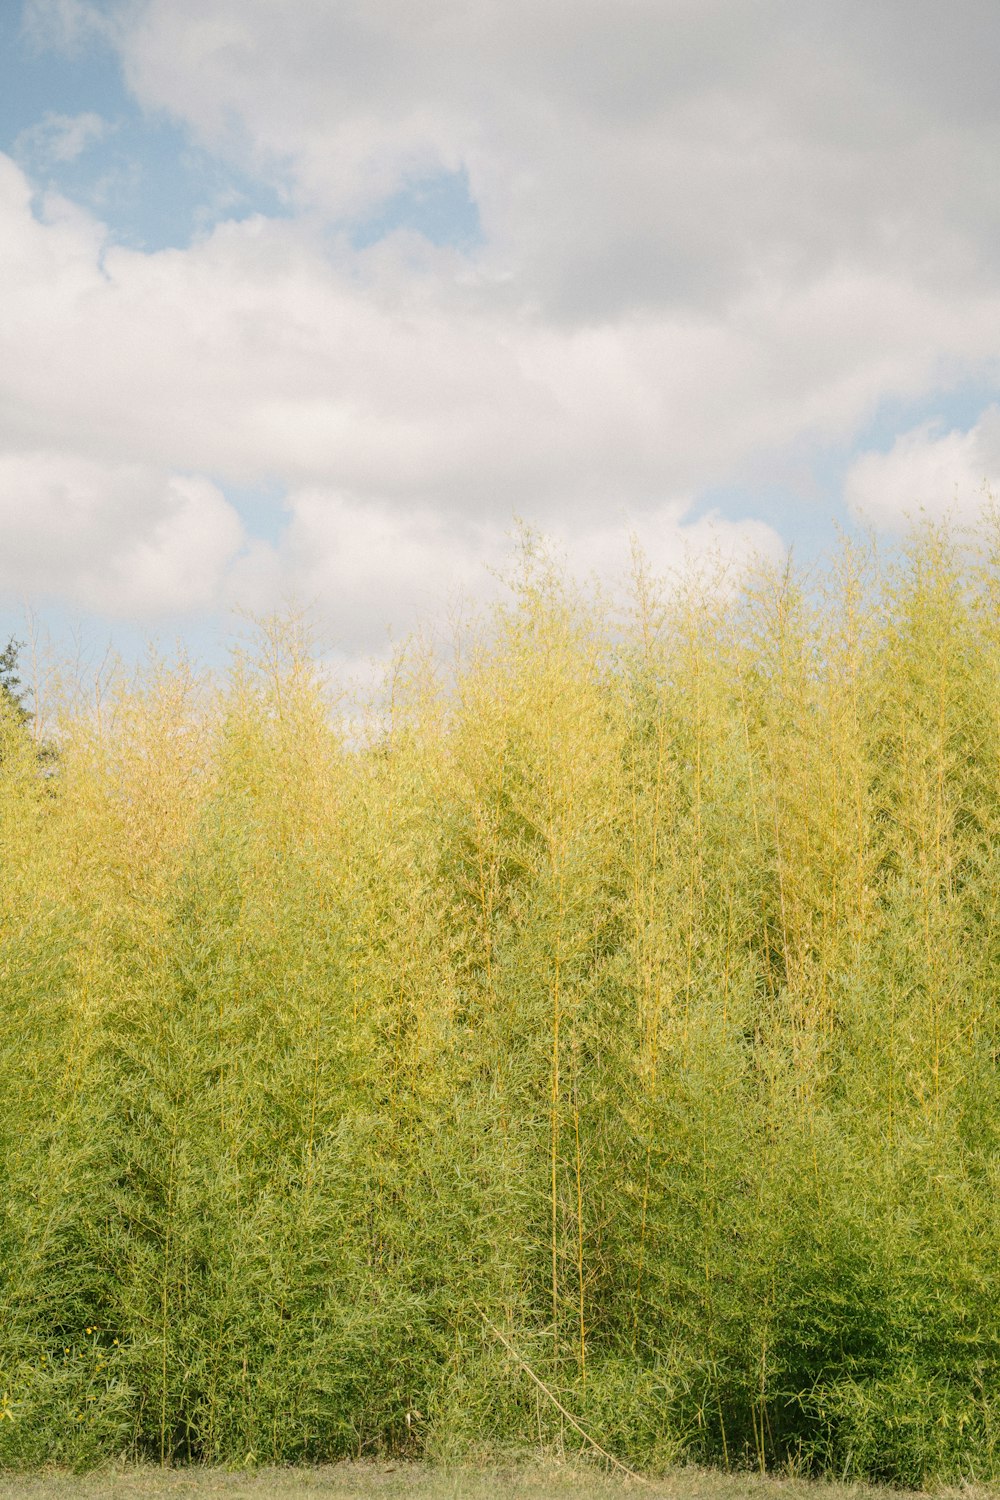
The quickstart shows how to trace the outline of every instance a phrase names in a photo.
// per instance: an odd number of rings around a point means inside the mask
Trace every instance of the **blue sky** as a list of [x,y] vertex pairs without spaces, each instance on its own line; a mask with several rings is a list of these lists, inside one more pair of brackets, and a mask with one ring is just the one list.
[[765,0],[752,14],[723,0],[589,0],[568,37],[559,0],[488,9],[298,0],[11,0],[0,9],[0,633],[22,629],[26,605],[64,643],[76,631],[133,652],[148,633],[217,654],[236,613],[309,601],[339,656],[356,661],[461,591],[486,598],[518,515],[552,535],[576,572],[622,567],[633,531],[663,571],[709,545],[735,555],[812,556],[857,522],[896,536],[915,508],[972,516],[999,467],[1000,193],[993,170],[1000,126],[991,73],[1000,16],[975,0],[952,15],[946,40],[926,0],[886,0],[875,15],[856,0]]
[[[125,87],[118,55],[111,43],[94,32],[67,52],[25,32],[17,3],[0,13],[0,51],[4,74],[0,91],[0,147],[22,166],[39,190],[53,189],[93,209],[118,241],[148,252],[187,245],[220,217],[244,217],[253,212],[281,213],[281,196],[202,151],[181,126],[160,112],[145,113]],[[100,122],[101,134],[83,138],[77,152],[60,156],[56,142],[60,123],[90,117]]]
[[[189,130],[162,110],[145,110],[126,86],[118,53],[110,39],[91,29],[68,49],[24,26],[24,8],[17,2],[0,12],[0,57],[3,69],[0,96],[0,147],[25,169],[40,189],[51,188],[94,209],[117,241],[147,252],[187,246],[222,220],[239,220],[254,214],[282,216],[288,212],[279,183],[263,181],[200,146]],[[353,247],[368,248],[400,227],[408,227],[434,244],[469,249],[480,241],[478,214],[465,170],[458,169],[411,181],[385,197],[370,213],[334,226],[349,235]],[[100,135],[87,137],[78,154],[63,157],[53,154],[52,116],[67,121],[95,115],[103,127]],[[114,10],[103,6],[97,11],[111,17]]]

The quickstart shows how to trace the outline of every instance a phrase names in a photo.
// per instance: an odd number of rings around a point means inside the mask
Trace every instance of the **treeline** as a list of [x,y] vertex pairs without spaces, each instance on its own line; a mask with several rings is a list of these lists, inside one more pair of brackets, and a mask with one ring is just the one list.
[[383,703],[367,717],[342,714],[293,625],[269,628],[219,686],[164,668],[62,716],[46,771],[14,711],[0,706],[0,1465],[88,1464],[118,1454],[172,1462],[307,1461],[387,1450],[443,1455],[497,1445],[584,1444],[528,1369],[603,1448],[639,1467],[692,1459],[918,1483],[998,1475],[1000,1347],[1000,558],[994,534],[960,541],[928,528],[892,563],[848,547],[820,578],[761,570],[735,590],[704,577],[660,591],[639,568],[626,614],[575,588],[529,550],[505,604],[444,657],[416,645],[397,660]]

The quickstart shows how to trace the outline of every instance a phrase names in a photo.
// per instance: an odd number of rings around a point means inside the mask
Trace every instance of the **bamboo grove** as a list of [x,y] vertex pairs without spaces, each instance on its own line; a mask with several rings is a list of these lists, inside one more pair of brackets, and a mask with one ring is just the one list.
[[368,717],[343,714],[294,622],[266,627],[221,683],[162,665],[63,710],[44,760],[8,704],[0,736],[0,1466],[89,1465],[116,1454],[167,1462],[304,1462],[390,1450],[439,1456],[507,1446],[583,1445],[547,1392],[609,1453],[648,1469],[683,1459],[903,1482],[995,1477],[1000,1467],[1000,549],[988,526],[972,541],[927,526],[893,559],[848,546],[817,576],[760,568],[735,587],[704,575],[659,590],[639,563],[625,611],[570,583],[528,545],[503,605],[444,652],[408,646]]

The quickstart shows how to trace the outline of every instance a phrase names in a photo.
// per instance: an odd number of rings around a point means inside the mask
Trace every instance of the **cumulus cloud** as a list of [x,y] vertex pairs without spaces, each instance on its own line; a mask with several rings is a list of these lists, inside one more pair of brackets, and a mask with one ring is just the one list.
[[1000,294],[947,301],[871,276],[838,273],[796,295],[747,294],[725,322],[687,312],[569,329],[498,307],[488,280],[461,271],[451,251],[433,252],[421,277],[386,248],[338,264],[301,224],[257,219],[223,226],[188,250],[144,254],[108,244],[100,224],[58,198],[43,201],[41,220],[32,213],[30,185],[13,164],[0,157],[0,268],[8,304],[0,332],[0,440],[15,447],[60,445],[94,458],[145,462],[243,484],[281,478],[291,487],[314,483],[359,496],[505,524],[516,511],[540,520],[595,520],[621,505],[642,509],[726,480],[756,451],[775,449],[807,431],[834,439],[848,434],[886,390],[917,392],[933,372],[936,350],[951,348],[969,361],[992,353],[1000,323]]
[[[10,160],[0,157],[0,266],[8,312],[0,328],[0,446],[18,455],[40,450],[111,475],[124,466],[160,475],[203,475],[210,564],[190,596],[203,600],[212,579],[220,600],[236,591],[247,604],[284,585],[346,603],[336,614],[359,640],[359,621],[374,636],[387,611],[482,574],[516,512],[564,538],[569,549],[608,554],[607,527],[648,529],[670,555],[705,536],[690,524],[691,498],[707,485],[723,483],[760,452],[777,451],[807,431],[841,439],[887,389],[918,391],[932,368],[931,351],[950,347],[969,360],[990,354],[1000,322],[1000,298],[936,300],[918,288],[845,271],[781,299],[755,288],[722,320],[689,311],[573,328],[511,310],[490,283],[451,251],[427,249],[420,275],[394,245],[338,258],[309,224],[259,219],[222,225],[188,249],[145,254],[109,243],[102,224],[59,197],[46,196],[33,213],[31,184]],[[214,561],[229,544],[216,487],[275,483],[287,489],[288,535],[277,548],[257,547],[228,570]],[[178,600],[184,565],[169,571],[185,525],[200,536],[196,504],[175,501],[173,542],[158,531],[151,566],[174,578],[163,595]],[[113,612],[158,593],[151,583],[128,595],[124,572],[107,562],[105,597]],[[160,525],[154,492],[139,485],[130,498],[137,527]],[[88,582],[65,582],[71,596],[98,598],[99,540]],[[40,510],[22,516],[39,552],[49,549]]]
[[845,482],[845,494],[852,515],[882,529],[899,531],[921,514],[939,515],[945,512],[956,521],[973,520],[1000,479],[1000,407],[991,406],[970,430],[942,430],[940,424],[924,424],[899,436],[888,452],[865,452],[852,463]]
[[[459,522],[428,507],[403,510],[392,504],[307,486],[288,496],[289,524],[278,546],[253,550],[231,571],[230,596],[274,608],[292,594],[316,607],[338,650],[349,657],[385,639],[387,630],[400,636],[418,619],[438,621],[459,604],[482,605],[498,594],[518,543],[516,527],[491,521]],[[551,524],[543,535],[558,562],[579,581],[596,580],[612,596],[627,583],[633,564],[633,541],[637,543],[654,574],[664,577],[709,554],[738,568],[758,557],[775,561],[784,550],[772,528],[756,521],[732,522],[713,515],[691,523],[687,502],[673,502],[644,513],[623,513],[603,521],[573,526]]]
[[149,621],[166,614],[180,614],[216,606],[226,567],[239,552],[245,537],[240,519],[215,485],[200,477],[164,475],[138,465],[110,465],[45,450],[0,453],[0,591],[16,598],[59,599],[104,615]]
[[[978,0],[948,19],[923,0],[887,0],[875,14],[858,0],[770,0],[742,9],[722,0],[580,0],[568,36],[562,0],[415,8],[401,0],[299,0],[291,12],[267,0],[31,0],[25,22],[37,37],[69,50],[97,31],[119,50],[128,83],[144,109],[168,112],[203,146],[279,186],[289,216],[218,224],[185,248],[144,254],[121,246],[99,220],[34,183],[0,155],[0,451],[18,463],[25,493],[51,494],[52,464],[69,466],[62,504],[76,520],[80,564],[61,557],[51,501],[19,516],[22,568],[5,572],[124,613],[148,599],[264,603],[290,588],[325,600],[342,638],[360,643],[444,591],[482,587],[483,563],[501,560],[514,513],[558,536],[575,569],[625,561],[630,527],[662,568],[710,540],[693,500],[796,452],[848,444],[887,396],[917,401],[950,382],[991,371],[1000,335],[1000,181],[993,169],[1000,131],[992,68],[1000,17]],[[901,490],[937,485],[940,500],[981,463],[980,436],[924,432],[855,465],[848,490],[855,512],[894,526]],[[355,234],[395,195],[458,172],[474,197],[482,234],[449,249],[402,226],[370,246]],[[248,486],[277,490],[285,505],[283,533],[244,538],[225,492]],[[713,539],[736,552],[781,547],[769,528],[715,518]],[[79,116],[49,125],[49,152],[79,150],[96,128]],[[99,477],[112,498],[72,501]]]
[[[609,332],[570,336],[528,325],[515,332],[472,288],[447,283],[414,296],[391,263],[377,265],[364,293],[295,226],[260,220],[221,228],[192,250],[146,255],[109,245],[97,221],[58,197],[43,200],[41,218],[32,213],[30,183],[0,157],[0,273],[17,293],[0,339],[0,521],[6,532],[0,589],[66,599],[113,616],[142,618],[233,603],[264,609],[290,593],[317,601],[338,640],[358,652],[457,594],[483,599],[509,552],[512,514],[523,510],[557,537],[573,570],[611,576],[628,565],[628,533],[635,530],[657,568],[666,570],[699,546],[775,551],[780,541],[760,523],[689,523],[690,498],[662,499],[667,482],[704,464],[711,432],[664,434],[663,373],[647,333],[625,341]],[[276,545],[248,539],[218,483],[260,481],[277,473],[288,483],[286,529]]]
[[556,318],[585,319],[662,306],[723,307],[757,281],[793,288],[848,264],[942,288],[957,278],[982,284],[997,264],[1000,187],[991,168],[1000,135],[992,66],[1000,25],[994,8],[977,1],[950,17],[921,0],[886,0],[875,15],[858,0],[768,0],[748,8],[717,0],[636,0],[624,9],[608,0],[577,4],[569,33],[562,0],[513,0],[502,6],[439,5],[430,13],[399,0],[299,1],[292,26],[269,0],[211,0],[162,0],[128,8],[121,43],[128,76],[139,98],[174,114],[210,145],[271,176],[298,202],[335,216],[357,214],[419,175],[465,167],[486,233],[485,259]]

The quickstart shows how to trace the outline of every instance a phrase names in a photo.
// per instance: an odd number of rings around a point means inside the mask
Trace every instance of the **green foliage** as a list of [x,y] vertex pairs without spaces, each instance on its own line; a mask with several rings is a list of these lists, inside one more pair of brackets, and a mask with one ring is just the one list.
[[1000,1371],[1000,1037],[995,977],[1000,955],[1000,568],[989,536],[977,554],[928,529],[892,567],[848,548],[819,583],[761,569],[736,592],[705,577],[659,593],[640,567],[625,623],[529,553],[507,603],[442,664],[416,644],[395,663],[383,706],[341,723],[296,624],[269,626],[221,686],[158,668],[60,720],[58,778],[44,779],[16,707],[16,651],[0,657],[7,728],[0,763],[0,1092],[0,1466],[90,1465],[114,1454],[170,1462],[291,1462],[379,1452],[447,1455],[487,1445],[585,1444],[556,1401],[605,1449],[636,1466],[692,1460],[918,1483],[998,1477],[996,1388]]
[[18,671],[18,655],[21,644],[12,638],[0,653],[0,769],[7,762],[19,760],[26,737],[24,731],[30,717],[23,705],[23,693],[20,689],[21,680]]
[[21,679],[18,673],[18,656],[22,644],[11,637],[6,647],[0,653],[0,703],[7,712],[22,723],[29,717],[22,703]]

